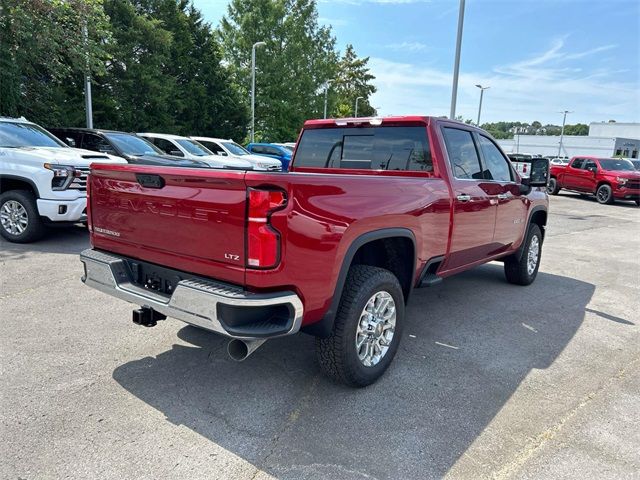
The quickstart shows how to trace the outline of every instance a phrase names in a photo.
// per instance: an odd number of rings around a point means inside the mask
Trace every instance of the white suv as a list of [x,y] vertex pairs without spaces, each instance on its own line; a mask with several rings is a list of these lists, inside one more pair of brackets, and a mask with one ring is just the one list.
[[208,137],[192,136],[191,138],[204,146],[215,154],[221,156],[236,158],[252,163],[254,170],[278,171],[282,171],[282,164],[279,160],[259,155],[252,154],[247,150],[230,139],[223,139]]
[[86,181],[91,163],[127,163],[124,159],[104,154],[69,147],[39,126],[22,118],[0,117],[0,235],[11,242],[24,243],[35,241],[43,235],[49,222],[74,223],[86,221]]
[[144,138],[169,155],[204,162],[210,166],[216,168],[247,169],[253,169],[252,164],[238,158],[222,158],[214,154],[205,147],[196,141],[190,138],[176,135],[152,133],[138,133],[137,135]]

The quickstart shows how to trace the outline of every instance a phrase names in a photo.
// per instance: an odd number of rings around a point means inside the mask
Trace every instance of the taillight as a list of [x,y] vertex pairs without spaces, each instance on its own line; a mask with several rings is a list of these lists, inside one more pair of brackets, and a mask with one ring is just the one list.
[[87,202],[86,207],[87,223],[87,227],[90,233],[92,233],[93,229],[91,217],[91,178],[89,173],[86,177],[86,197]]
[[284,191],[278,190],[268,190],[248,188],[248,216],[247,239],[247,266],[254,268],[272,268],[279,262],[280,250],[280,235],[269,223],[270,214],[286,205],[286,196]]

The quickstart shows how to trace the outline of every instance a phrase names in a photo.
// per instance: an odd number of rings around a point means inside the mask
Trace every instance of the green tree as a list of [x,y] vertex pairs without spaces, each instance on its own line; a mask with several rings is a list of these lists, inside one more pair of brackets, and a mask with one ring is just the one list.
[[305,119],[322,116],[325,82],[335,77],[337,64],[336,43],[329,27],[319,27],[316,0],[233,0],[221,22],[219,32],[223,47],[224,57],[233,75],[233,80],[242,92],[246,106],[250,102],[251,52],[254,42],[265,41],[267,45],[257,50],[256,101],[256,138],[269,141],[283,141],[295,139]]
[[337,70],[336,77],[332,85],[333,94],[331,98],[335,98],[334,116],[338,118],[355,115],[355,98],[362,97],[358,102],[358,116],[372,116],[376,114],[375,110],[370,104],[370,96],[376,92],[376,88],[370,83],[375,77],[371,74],[367,65],[370,58],[358,58],[352,45],[348,44],[346,49],[337,66]]
[[[14,116],[23,115],[34,121],[47,125],[73,124],[84,118],[83,87],[84,73],[88,71],[95,75],[104,71],[104,63],[108,56],[104,46],[110,41],[108,22],[100,0],[0,0],[0,114]],[[85,24],[88,28],[88,39],[82,34]]]

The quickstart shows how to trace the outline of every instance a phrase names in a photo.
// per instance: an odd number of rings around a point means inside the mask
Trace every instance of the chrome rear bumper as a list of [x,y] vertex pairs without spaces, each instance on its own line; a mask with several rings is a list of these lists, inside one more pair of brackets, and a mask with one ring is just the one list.
[[[84,263],[85,273],[82,279],[85,284],[98,290],[136,305],[150,308],[162,314],[232,338],[245,339],[267,338],[292,334],[298,332],[302,321],[303,307],[301,300],[296,294],[290,291],[262,294],[248,292],[236,286],[196,277],[179,281],[172,295],[162,294],[131,283],[125,258],[88,248],[80,254],[80,260]],[[270,324],[268,318],[241,325],[230,325],[225,320],[225,315],[233,316],[243,309],[249,310],[253,309],[259,316],[263,310],[268,317],[270,311],[289,312],[285,324],[281,315],[278,325]]]

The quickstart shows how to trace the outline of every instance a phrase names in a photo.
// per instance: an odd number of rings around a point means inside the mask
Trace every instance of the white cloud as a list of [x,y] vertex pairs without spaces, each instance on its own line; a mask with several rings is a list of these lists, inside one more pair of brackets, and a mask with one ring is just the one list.
[[415,41],[410,42],[404,41],[406,42],[388,44],[384,47],[393,50],[414,52],[421,51],[425,50],[428,46],[423,43]]
[[[487,72],[465,72],[463,57],[458,91],[457,114],[467,118],[476,118],[479,92],[475,85],[480,84],[492,87],[485,94],[483,109],[483,121],[511,120],[559,122],[557,111],[565,109],[573,110],[572,122],[586,122],[612,118],[622,121],[640,121],[640,93],[632,77],[622,75],[619,71],[573,65],[574,60],[615,48],[615,45],[606,45],[580,52],[566,52],[564,48],[565,38],[555,41],[546,52],[510,64],[498,66]],[[373,57],[370,61],[371,70],[376,77],[375,84],[378,89],[372,100],[375,105],[379,105],[385,114],[415,114],[448,115],[452,83],[452,71]]]
[[343,18],[333,18],[319,17],[318,20],[319,23],[324,25],[335,26],[346,26],[350,23],[345,19]]

